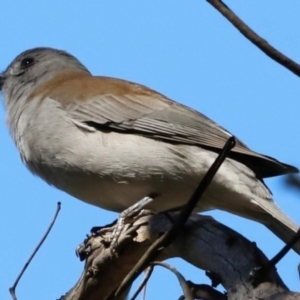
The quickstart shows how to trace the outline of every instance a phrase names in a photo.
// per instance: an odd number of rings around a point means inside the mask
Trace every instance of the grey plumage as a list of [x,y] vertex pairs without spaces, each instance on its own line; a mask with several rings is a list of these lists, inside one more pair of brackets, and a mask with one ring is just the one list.
[[[160,195],[150,205],[151,209],[162,211],[182,206],[187,201],[197,185],[231,134],[202,114],[178,103],[142,85],[122,80],[105,77],[95,77],[75,58],[66,52],[48,48],[37,48],[23,52],[14,60],[0,77],[0,85],[2,89],[8,117],[8,125],[24,162],[31,171],[41,177],[50,184],[84,201],[110,210],[121,211],[140,199],[152,193]],[[274,203],[270,192],[263,182],[262,178],[297,172],[295,167],[282,163],[270,157],[254,152],[238,139],[237,144],[230,156],[223,164],[197,207],[198,212],[217,208],[261,222],[287,243],[298,228]],[[295,250],[300,254],[300,244],[296,244]]]

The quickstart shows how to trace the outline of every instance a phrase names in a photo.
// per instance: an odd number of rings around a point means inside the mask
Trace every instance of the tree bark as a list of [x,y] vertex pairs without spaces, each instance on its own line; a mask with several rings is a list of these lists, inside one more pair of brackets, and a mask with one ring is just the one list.
[[[227,298],[231,300],[253,299],[276,300],[300,299],[300,294],[290,292],[274,268],[270,270],[260,278],[256,278],[256,285],[249,274],[256,268],[263,266],[268,263],[268,259],[257,246],[236,232],[216,221],[211,217],[194,214],[189,219],[185,226],[171,245],[159,253],[155,260],[162,260],[173,257],[180,257],[199,268],[214,274],[214,284],[221,283],[228,293]],[[117,249],[117,255],[113,256],[106,242],[111,232],[107,232],[102,236],[93,236],[89,238],[80,246],[81,252],[87,256],[84,270],[77,284],[60,300],[86,300],[107,299],[117,288],[127,274],[151,244],[164,232],[169,229],[172,224],[169,217],[163,214],[140,217],[133,224],[127,224],[122,232]],[[125,294],[114,299],[125,299]],[[176,214],[170,214],[171,218],[176,218]]]

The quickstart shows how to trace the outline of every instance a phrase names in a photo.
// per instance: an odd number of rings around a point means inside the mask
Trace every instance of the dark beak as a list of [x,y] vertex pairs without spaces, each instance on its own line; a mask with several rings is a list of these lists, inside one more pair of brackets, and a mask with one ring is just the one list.
[[4,84],[6,78],[4,74],[2,73],[0,73],[0,91],[1,91]]

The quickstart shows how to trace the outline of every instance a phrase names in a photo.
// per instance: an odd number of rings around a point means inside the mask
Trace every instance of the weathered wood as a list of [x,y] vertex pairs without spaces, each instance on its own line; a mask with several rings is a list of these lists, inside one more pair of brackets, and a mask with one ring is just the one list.
[[[219,282],[227,291],[229,300],[254,299],[276,300],[300,299],[300,294],[290,292],[281,279],[274,268],[257,280],[257,285],[253,285],[253,279],[248,275],[256,267],[262,266],[268,262],[267,258],[257,247],[255,243],[251,242],[233,230],[221,224],[210,217],[193,214],[182,231],[170,246],[160,253],[156,260],[162,260],[172,257],[180,257],[197,267],[217,275]],[[127,224],[120,237],[117,250],[118,256],[111,257],[111,252],[104,242],[112,232],[106,232],[104,236],[91,237],[85,246],[89,253],[86,262],[84,271],[77,283],[62,299],[67,300],[88,300],[105,299],[114,291],[153,241],[164,232],[170,228],[171,224],[170,219],[163,214],[141,217],[132,224]],[[125,299],[124,295],[115,299]],[[176,218],[176,213],[170,215]]]

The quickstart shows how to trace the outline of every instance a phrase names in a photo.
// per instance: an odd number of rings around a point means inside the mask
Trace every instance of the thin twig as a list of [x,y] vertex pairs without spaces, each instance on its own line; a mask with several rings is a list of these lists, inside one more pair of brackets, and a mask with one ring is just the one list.
[[170,229],[160,237],[152,244],[133,268],[124,279],[115,293],[113,293],[109,299],[113,299],[114,297],[118,295],[133,281],[138,277],[145,268],[163,248],[169,245],[185,223],[199,201],[200,198],[212,180],[217,171],[228,155],[231,150],[236,144],[235,138],[233,136],[229,138],[224,147],[216,159],[203,178],[195,191],[187,203],[183,208],[180,213],[178,217]]
[[282,249],[271,259],[269,263],[271,267],[275,266],[293,247],[300,239],[300,228],[297,232],[289,242],[284,245]]
[[145,272],[145,276],[142,282],[135,293],[134,294],[131,298],[130,300],[135,300],[137,296],[138,296],[141,291],[145,286],[150,278],[153,271],[153,266],[150,265],[146,270]]
[[260,283],[260,279],[266,275],[267,274],[268,274],[271,269],[276,266],[276,265],[293,247],[299,240],[300,238],[300,228],[297,232],[289,242],[284,245],[282,249],[266,264],[261,267],[257,268],[256,268],[250,273],[250,277],[251,277],[253,281],[253,285],[256,286]]
[[174,267],[164,262],[155,261],[150,263],[152,264],[150,265],[158,265],[166,268],[175,274],[181,286],[184,296],[186,300],[194,300],[194,298],[189,285],[181,273],[177,271]]
[[[300,228],[297,232],[289,242],[284,245],[282,249],[270,260],[266,266],[264,266],[258,270],[256,270],[260,273],[261,273],[265,274],[279,262],[293,247],[300,239]],[[300,190],[300,182],[299,178],[293,175],[291,175],[287,177],[286,184],[299,190]]]
[[55,222],[59,212],[61,208],[61,203],[59,202],[58,201],[56,211],[53,219],[44,235],[41,240],[38,244],[26,263],[25,264],[16,280],[13,285],[13,286],[9,288],[10,293],[13,299],[13,300],[17,300],[17,298],[15,292],[17,286],[19,281],[27,268],[34,257],[43,243],[47,237],[53,226]]
[[247,25],[226,5],[222,1],[218,0],[207,0],[208,4],[209,3],[216,9],[235,27],[250,41],[255,45],[268,56],[278,63],[280,64],[298,76],[300,76],[300,65],[285,55],[269,44],[266,40],[261,37],[256,33]]

